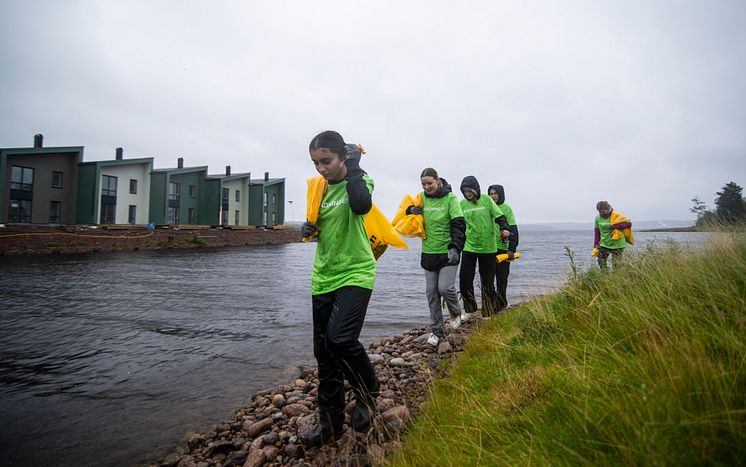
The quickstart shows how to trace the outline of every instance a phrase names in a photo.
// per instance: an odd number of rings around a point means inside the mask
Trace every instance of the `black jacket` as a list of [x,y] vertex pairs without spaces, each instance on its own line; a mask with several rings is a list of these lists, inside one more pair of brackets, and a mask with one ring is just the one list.
[[[511,233],[508,243],[508,251],[516,252],[518,246],[519,240],[519,234],[517,225],[509,225],[508,229]],[[494,190],[498,193],[498,199],[496,202],[499,208],[503,203],[504,205],[506,199],[503,185],[494,184],[489,187],[488,192]]]
[[[450,220],[449,226],[451,241],[448,246],[449,249],[456,248],[460,253],[463,249],[466,238],[465,231],[466,227],[464,217],[457,217]],[[436,271],[449,264],[447,254],[438,254],[422,253],[421,258],[421,267],[430,271]],[[441,178],[442,188],[439,192],[431,196],[426,194],[424,196],[431,198],[441,198],[446,196],[453,191],[451,187],[445,179]]]

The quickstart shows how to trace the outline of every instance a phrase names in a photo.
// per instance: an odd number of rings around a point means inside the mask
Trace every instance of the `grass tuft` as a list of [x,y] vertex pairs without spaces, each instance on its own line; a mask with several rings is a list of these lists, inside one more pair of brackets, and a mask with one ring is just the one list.
[[446,378],[437,379],[423,411],[403,440],[403,450],[391,463],[395,465],[554,465],[701,464],[740,465],[746,457],[746,241],[737,232],[716,236],[706,250],[691,251],[676,244],[644,247],[639,254],[630,256],[618,270],[604,273],[595,268],[583,273],[575,272],[562,292],[530,302],[484,324],[473,335]]

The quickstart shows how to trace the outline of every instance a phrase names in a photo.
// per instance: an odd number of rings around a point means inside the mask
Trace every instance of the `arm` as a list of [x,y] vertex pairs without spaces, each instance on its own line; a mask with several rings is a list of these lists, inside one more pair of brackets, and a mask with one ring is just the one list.
[[598,227],[595,227],[594,230],[594,246],[596,246],[599,244],[600,240],[600,231]]
[[494,222],[499,225],[501,231],[505,230],[510,231],[510,227],[507,220],[506,216],[502,214],[495,218]]
[[632,226],[631,222],[627,221],[628,222],[622,222],[615,224],[610,225],[611,230],[612,229],[623,230],[629,228]]
[[358,161],[354,159],[349,159],[345,161],[347,168],[347,175],[344,179],[348,182],[346,187],[349,199],[349,204],[352,211],[358,215],[363,215],[368,213],[372,206],[372,196],[363,177],[365,173],[360,167]]
[[457,218],[452,218],[449,224],[451,240],[447,248],[456,248],[459,252],[463,250],[466,238],[465,229],[466,231],[466,225],[464,217],[455,217]]
[[515,253],[517,249],[519,241],[519,234],[517,225],[511,225],[509,229],[511,233],[508,244],[508,251]]

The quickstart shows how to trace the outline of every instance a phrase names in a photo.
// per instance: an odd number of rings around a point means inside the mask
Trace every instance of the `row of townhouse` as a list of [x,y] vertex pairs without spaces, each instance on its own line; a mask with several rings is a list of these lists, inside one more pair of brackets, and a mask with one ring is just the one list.
[[270,179],[267,171],[262,179],[251,179],[251,173],[232,174],[228,165],[223,175],[208,174],[208,166],[184,167],[183,158],[178,158],[177,168],[153,169],[153,158],[124,159],[122,148],[116,148],[114,160],[83,162],[84,147],[43,147],[43,135],[35,135],[33,148],[0,148],[0,224],[141,224],[255,226],[272,226],[284,224],[285,178]]

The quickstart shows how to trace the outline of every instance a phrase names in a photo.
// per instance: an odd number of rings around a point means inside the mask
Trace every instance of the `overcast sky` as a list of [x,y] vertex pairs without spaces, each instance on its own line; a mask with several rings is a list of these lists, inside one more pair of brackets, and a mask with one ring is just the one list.
[[419,173],[432,166],[457,189],[463,176],[475,175],[483,187],[501,182],[520,223],[592,221],[597,200],[605,199],[633,220],[690,219],[691,197],[698,196],[712,208],[715,194],[727,181],[746,182],[746,1],[409,1],[345,2],[311,1],[76,1],[0,0],[0,147],[31,147],[34,133],[44,133],[46,146],[85,146],[84,161],[113,159],[115,147],[124,147],[125,158],[154,157],[156,168],[173,167],[181,156],[187,166],[209,165],[210,173],[221,173],[228,164],[233,171],[286,178],[286,195],[295,221],[305,214],[305,178],[316,175],[307,151],[311,137],[330,128],[369,150],[360,165],[375,179],[374,201],[391,217],[403,194],[420,192]]

